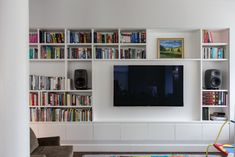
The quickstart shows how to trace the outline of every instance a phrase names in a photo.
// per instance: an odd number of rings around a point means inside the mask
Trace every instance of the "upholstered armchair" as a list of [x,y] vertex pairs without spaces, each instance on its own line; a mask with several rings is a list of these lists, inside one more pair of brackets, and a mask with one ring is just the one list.
[[73,157],[73,147],[71,146],[60,146],[60,137],[52,137],[40,138],[36,138],[36,136],[31,128],[30,129],[30,151],[31,157]]

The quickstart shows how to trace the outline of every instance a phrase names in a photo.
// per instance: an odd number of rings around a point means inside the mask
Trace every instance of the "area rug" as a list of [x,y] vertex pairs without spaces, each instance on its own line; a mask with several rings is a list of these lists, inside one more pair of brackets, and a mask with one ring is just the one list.
[[[98,154],[100,155],[96,154],[97,155],[91,154],[93,155],[83,155],[83,157],[205,157],[205,154],[161,154],[153,155],[155,154],[149,155],[142,154],[136,155],[127,155],[129,154],[125,155],[125,154],[120,155],[116,155]],[[221,157],[221,155],[214,154],[212,155],[207,155],[210,157]]]

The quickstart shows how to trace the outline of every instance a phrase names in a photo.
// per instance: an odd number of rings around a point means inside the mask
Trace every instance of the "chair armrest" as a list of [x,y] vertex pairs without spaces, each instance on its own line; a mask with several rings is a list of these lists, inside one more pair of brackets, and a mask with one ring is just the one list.
[[43,154],[41,155],[30,155],[30,157],[45,157],[47,156]]
[[39,146],[60,146],[60,137],[58,136],[54,137],[52,137],[38,138],[38,140]]

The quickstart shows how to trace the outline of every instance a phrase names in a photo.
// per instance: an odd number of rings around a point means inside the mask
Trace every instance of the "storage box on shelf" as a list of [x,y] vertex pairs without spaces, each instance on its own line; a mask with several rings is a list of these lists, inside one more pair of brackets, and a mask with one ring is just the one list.
[[202,120],[208,120],[219,121],[229,119],[229,61],[229,29],[201,29],[201,37],[202,44],[201,42],[202,71],[202,95]]

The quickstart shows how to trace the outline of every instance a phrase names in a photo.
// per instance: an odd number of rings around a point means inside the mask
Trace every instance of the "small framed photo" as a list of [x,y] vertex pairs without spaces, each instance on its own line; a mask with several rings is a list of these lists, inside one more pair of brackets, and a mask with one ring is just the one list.
[[157,54],[158,58],[173,58],[171,59],[178,58],[184,58],[184,38],[158,38],[157,41]]

